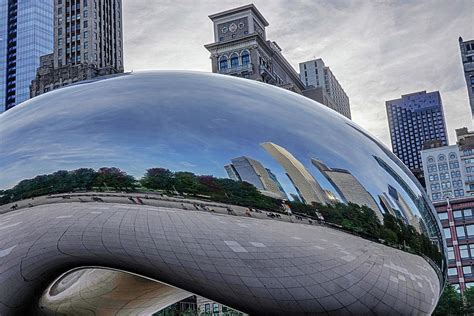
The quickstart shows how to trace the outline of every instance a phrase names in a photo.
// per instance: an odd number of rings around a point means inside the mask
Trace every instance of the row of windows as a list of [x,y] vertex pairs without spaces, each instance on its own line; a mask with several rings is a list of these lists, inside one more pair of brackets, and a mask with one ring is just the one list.
[[[242,65],[242,66],[250,64],[250,54],[248,50],[243,50],[239,56],[239,54],[235,52],[230,55],[230,58],[225,55],[224,55],[219,58],[219,70],[223,70],[231,68],[236,68]],[[230,62],[230,68],[229,65],[229,60]]]
[[[453,211],[453,215],[454,219],[469,219],[473,218],[473,209],[469,208],[467,208],[465,209]],[[439,212],[438,215],[440,220],[446,220],[448,219],[448,215],[447,212]]]
[[[470,237],[474,237],[474,224],[469,224],[471,225],[463,225],[457,226],[455,227],[456,231],[456,235],[458,239],[464,239]],[[448,239],[452,238],[451,231],[449,227],[443,229],[446,238]]]

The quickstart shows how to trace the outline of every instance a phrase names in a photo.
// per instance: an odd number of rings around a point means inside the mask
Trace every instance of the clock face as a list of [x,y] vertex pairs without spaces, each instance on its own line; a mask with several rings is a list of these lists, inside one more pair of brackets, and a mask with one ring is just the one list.
[[227,26],[224,26],[222,29],[222,33],[224,33],[224,34],[228,32],[228,30]]
[[229,29],[231,32],[235,32],[237,29],[237,25],[235,23],[231,23],[229,27]]

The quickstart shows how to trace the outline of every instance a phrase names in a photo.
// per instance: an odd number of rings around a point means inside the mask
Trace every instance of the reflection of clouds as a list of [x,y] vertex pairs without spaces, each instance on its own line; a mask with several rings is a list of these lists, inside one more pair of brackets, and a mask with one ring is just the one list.
[[184,161],[180,161],[182,162],[179,162],[182,166],[192,168],[197,167],[197,165],[189,162]]

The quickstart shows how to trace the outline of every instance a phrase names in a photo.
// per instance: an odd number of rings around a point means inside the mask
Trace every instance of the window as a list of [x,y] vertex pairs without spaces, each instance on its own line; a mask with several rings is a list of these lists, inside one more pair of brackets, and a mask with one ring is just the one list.
[[455,260],[454,248],[452,247],[447,247],[448,251],[448,260]]
[[460,210],[456,211],[453,212],[453,217],[456,219],[462,218],[462,211]]
[[237,54],[235,53],[234,52],[231,56],[230,61],[231,59],[231,68],[235,68],[239,66],[239,59]]
[[62,7],[59,7],[58,10],[58,15],[61,14],[62,14]]
[[450,228],[443,228],[444,235],[446,239],[450,239],[451,237],[451,233]]
[[218,315],[219,311],[219,305],[217,303],[213,303],[213,313],[215,314],[217,313]]
[[219,64],[219,68],[220,70],[224,70],[228,68],[228,61],[226,56],[222,56],[220,59]]
[[87,28],[88,26],[88,21],[86,20],[84,20],[83,25],[84,28]]
[[[466,245],[463,245],[459,246],[459,247],[461,259],[468,259],[470,258],[469,249],[468,251],[468,246]],[[450,247],[448,248],[453,248],[454,247]],[[449,249],[448,250],[449,253]]]
[[88,31],[86,31],[82,34],[84,34],[84,38],[88,38]]
[[474,225],[466,225],[466,231],[468,236],[474,236]]
[[441,212],[443,213],[438,213],[438,216],[440,220],[447,220],[448,218],[448,216],[447,212]]
[[88,10],[84,10],[83,15],[84,18],[87,18],[88,16]]
[[464,212],[464,216],[465,218],[469,218],[473,216],[472,213],[472,209],[464,209],[463,212]]
[[466,275],[472,275],[472,267],[470,266],[463,266],[463,274]]
[[459,239],[464,239],[466,235],[465,236],[465,231],[464,226],[456,226],[456,234]]
[[449,268],[448,271],[448,276],[457,276],[457,268]]
[[247,50],[242,53],[242,65],[246,65],[250,63],[250,55],[248,51]]
[[210,311],[210,305],[211,304],[207,303],[205,305],[205,312],[209,313]]

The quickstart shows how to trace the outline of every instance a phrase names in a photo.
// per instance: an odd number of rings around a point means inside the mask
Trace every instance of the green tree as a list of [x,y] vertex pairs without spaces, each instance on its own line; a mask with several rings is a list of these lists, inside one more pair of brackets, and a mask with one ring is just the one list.
[[461,295],[455,290],[454,286],[450,284],[446,284],[441,297],[435,310],[432,314],[437,316],[460,315],[464,315],[464,310],[463,301]]
[[122,190],[133,189],[135,186],[135,180],[132,176],[128,175],[123,171],[118,168],[114,167],[102,167],[97,171],[96,184],[97,186],[101,186],[112,187],[116,189]]
[[474,287],[470,287],[465,289],[463,295],[464,297],[465,311],[470,315],[474,314]]
[[139,181],[143,186],[149,189],[154,189],[170,191],[173,190],[174,180],[174,174],[170,170],[163,168],[151,168],[146,171],[144,177]]

